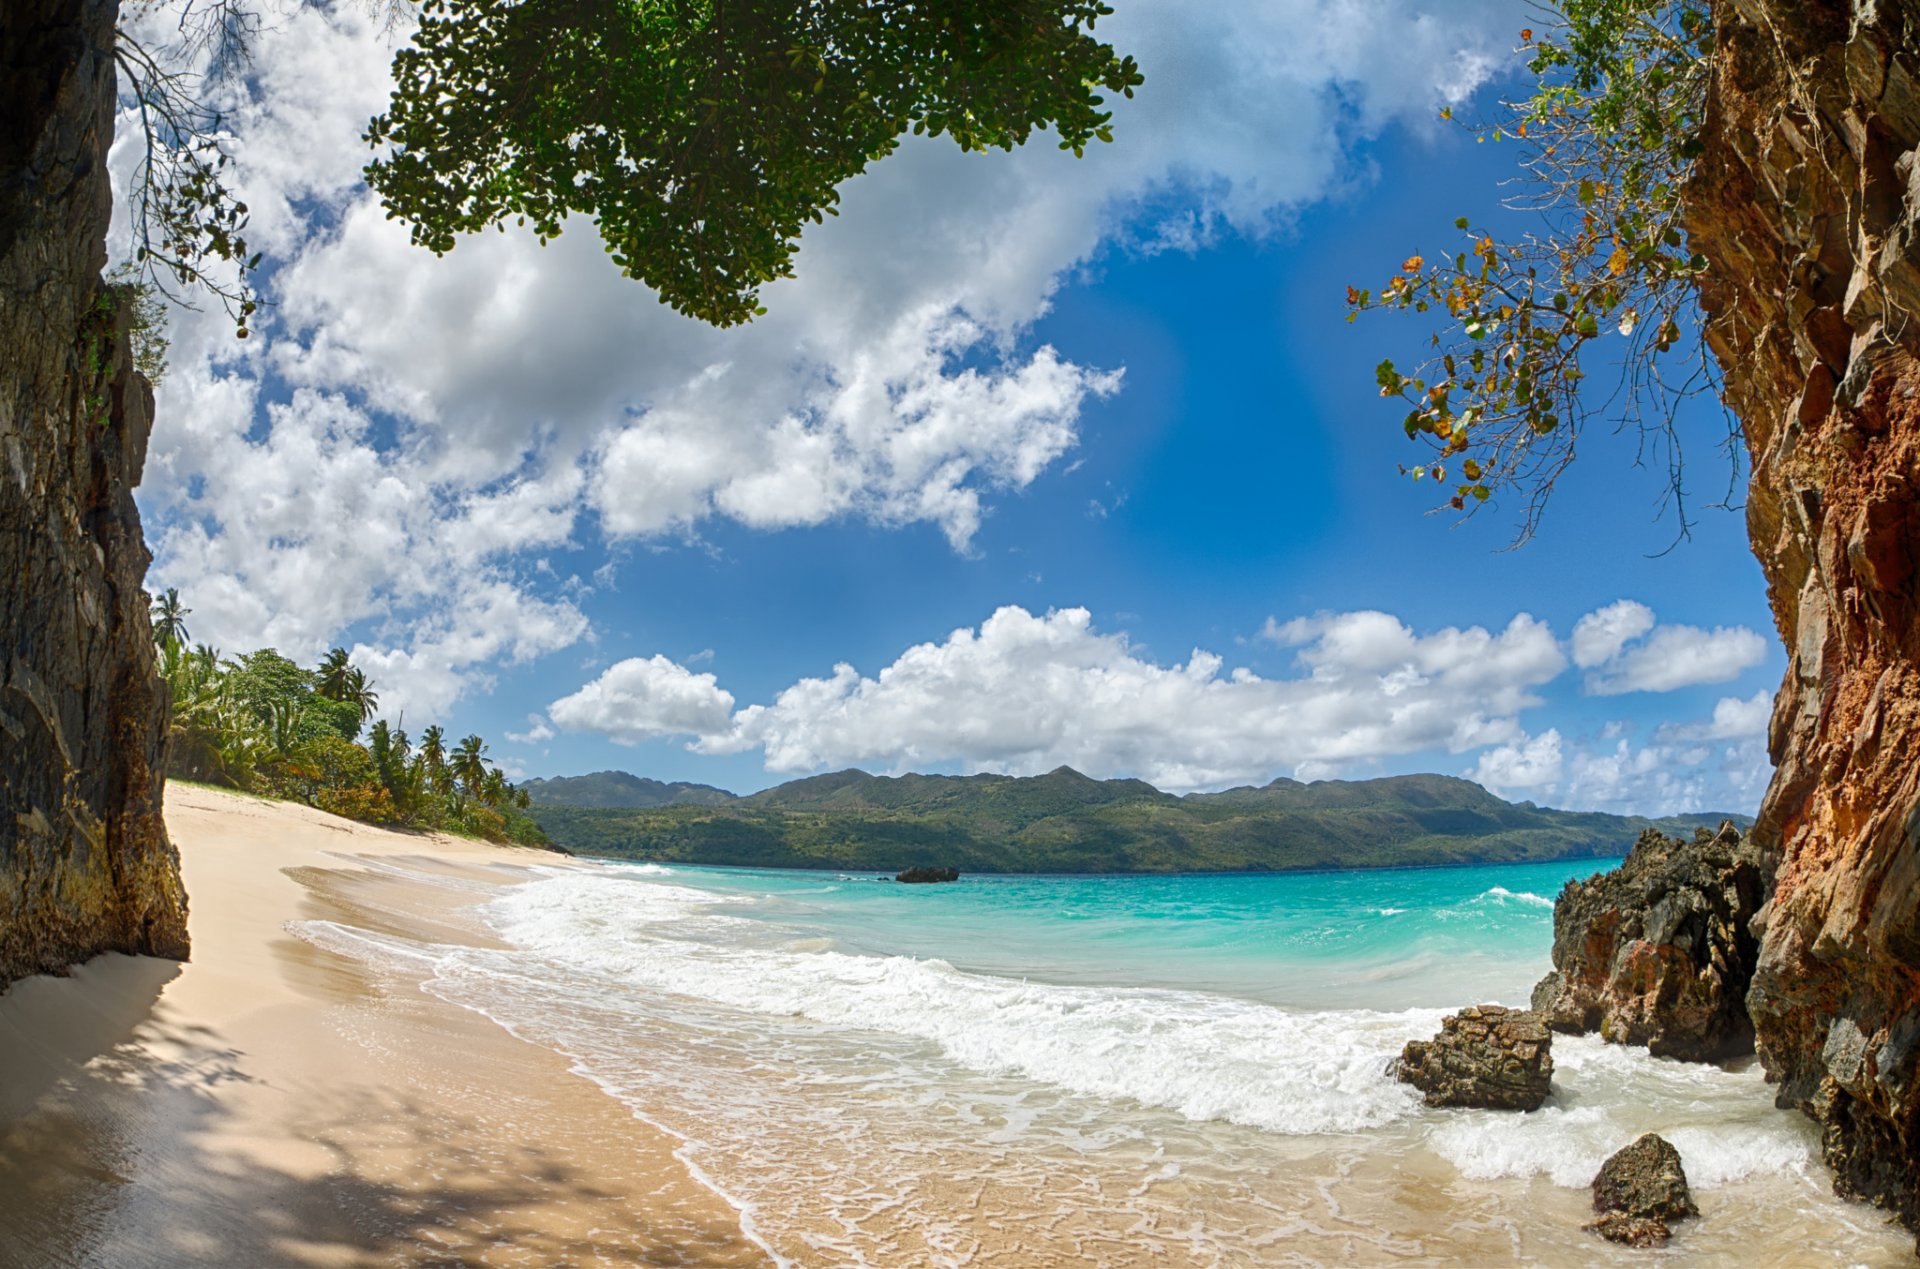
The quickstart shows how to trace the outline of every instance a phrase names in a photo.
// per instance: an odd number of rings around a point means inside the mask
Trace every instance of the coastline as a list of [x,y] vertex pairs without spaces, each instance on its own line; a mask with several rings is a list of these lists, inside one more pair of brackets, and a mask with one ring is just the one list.
[[[404,1262],[526,1264],[595,1262],[726,1266],[768,1263],[734,1208],[676,1157],[677,1139],[637,1119],[551,1050],[521,1041],[485,1017],[434,998],[411,982],[292,937],[286,923],[306,919],[442,942],[492,942],[464,909],[561,857],[442,836],[395,833],[291,805],[178,784],[168,789],[166,813],[189,886],[194,959],[186,964],[107,954],[76,968],[71,977],[22,980],[0,1000],[0,1259],[39,1264],[149,1263],[339,1265]],[[404,859],[409,877],[381,867]]]

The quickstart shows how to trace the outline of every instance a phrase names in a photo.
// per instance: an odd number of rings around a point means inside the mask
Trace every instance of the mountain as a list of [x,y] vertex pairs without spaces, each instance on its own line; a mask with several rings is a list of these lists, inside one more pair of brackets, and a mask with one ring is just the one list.
[[[1138,780],[1096,780],[1065,766],[1038,777],[925,775],[879,776],[852,770],[801,779],[737,799],[706,786],[666,785],[620,773],[532,782],[535,818],[554,840],[579,853],[664,862],[889,871],[916,865],[947,865],[967,871],[1092,873],[1286,870],[1508,862],[1621,856],[1647,826],[1680,836],[1738,815],[1700,814],[1658,820],[1512,804],[1463,779],[1434,775],[1306,783],[1286,779],[1214,793],[1174,796]],[[654,797],[652,803],[562,802],[573,788],[602,797]],[[670,795],[677,789],[705,790],[705,797]]]
[[527,790],[535,806],[554,805],[600,808],[645,808],[679,804],[718,805],[736,800],[732,793],[713,786],[683,782],[665,783],[619,771],[604,771],[581,776],[529,779],[516,786]]

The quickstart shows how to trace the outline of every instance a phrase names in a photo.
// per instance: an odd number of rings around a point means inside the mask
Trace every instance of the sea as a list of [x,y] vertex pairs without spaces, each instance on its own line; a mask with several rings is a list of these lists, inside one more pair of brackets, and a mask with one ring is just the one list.
[[[744,1229],[779,1263],[805,1266],[1531,1264],[1843,1265],[1911,1263],[1913,1242],[1871,1209],[1834,1199],[1811,1123],[1775,1106],[1757,1063],[1683,1064],[1587,1037],[1555,1037],[1554,1096],[1535,1113],[1429,1109],[1388,1068],[1407,1040],[1432,1036],[1447,1011],[1483,1001],[1522,1006],[1550,962],[1553,899],[1563,884],[1616,861],[1314,873],[1141,876],[968,876],[953,884],[905,885],[872,874],[701,868],[585,861],[475,895],[495,948],[432,943],[313,920],[294,927],[308,941],[415,976],[428,991],[569,1057],[575,1070],[676,1139],[691,1172],[739,1208]],[[1592,1176],[1610,1153],[1652,1130],[1678,1147],[1702,1213],[1661,1252],[1627,1252],[1584,1232]],[[423,884],[472,884],[422,872]]]

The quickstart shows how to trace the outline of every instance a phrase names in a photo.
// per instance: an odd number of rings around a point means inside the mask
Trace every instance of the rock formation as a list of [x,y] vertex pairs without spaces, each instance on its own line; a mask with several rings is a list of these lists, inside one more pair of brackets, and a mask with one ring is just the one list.
[[186,906],[178,865],[160,815],[166,717],[165,687],[156,675],[143,581],[148,559],[131,493],[143,465],[152,406],[150,387],[131,367],[124,308],[100,280],[112,197],[104,159],[111,139],[115,80],[112,0],[8,0],[0,9],[0,309],[0,618],[0,985],[108,950],[182,957],[187,953]]
[[1607,1159],[1591,1184],[1594,1210],[1601,1216],[1584,1227],[1610,1240],[1637,1247],[1662,1246],[1671,1238],[1669,1223],[1698,1215],[1677,1149],[1657,1134],[1645,1134]]
[[912,866],[896,874],[895,880],[900,883],[919,884],[956,882],[960,875],[957,869],[950,867],[928,866]]
[[1442,1029],[1432,1041],[1409,1041],[1395,1067],[1395,1077],[1422,1090],[1428,1106],[1534,1111],[1545,1101],[1552,1088],[1551,1032],[1537,1014],[1489,1004],[1469,1007],[1443,1019]]
[[1752,835],[1781,858],[1775,891],[1756,922],[1761,948],[1749,1000],[1759,1054],[1783,1104],[1799,1106],[1824,1126],[1824,1151],[1841,1193],[1870,1200],[1920,1226],[1920,830],[1920,504],[1920,44],[1920,0],[1717,0],[1714,78],[1698,168],[1686,192],[1690,241],[1711,263],[1701,289],[1709,345],[1726,373],[1725,396],[1741,420],[1754,471],[1747,506],[1749,531],[1790,660],[1769,730],[1776,771]]
[[1753,1029],[1745,1006],[1758,944],[1748,927],[1773,886],[1773,862],[1745,840],[1730,822],[1716,833],[1702,828],[1690,844],[1646,829],[1618,870],[1566,883],[1554,907],[1553,969],[1534,990],[1532,1005],[1556,1030],[1572,1033],[1598,1032],[1609,1042],[1646,1045],[1654,1055],[1709,1062],[1753,1051]]

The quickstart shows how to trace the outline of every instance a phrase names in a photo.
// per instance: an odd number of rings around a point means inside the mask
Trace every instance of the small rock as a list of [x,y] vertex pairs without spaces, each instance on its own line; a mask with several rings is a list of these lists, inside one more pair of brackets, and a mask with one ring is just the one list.
[[1697,1216],[1678,1151],[1657,1134],[1648,1133],[1617,1152],[1606,1161],[1592,1182],[1593,1204],[1599,1218],[1583,1227],[1612,1241],[1636,1247],[1663,1246],[1671,1236],[1668,1222]]
[[923,866],[913,866],[897,874],[895,880],[901,883],[917,884],[951,882],[957,881],[960,875],[957,869],[949,867]]
[[1597,1233],[1607,1240],[1636,1248],[1660,1247],[1666,1245],[1671,1237],[1671,1230],[1665,1222],[1657,1219],[1631,1216],[1621,1212],[1612,1212],[1582,1226],[1585,1230]]
[[1551,1090],[1551,1033],[1538,1014],[1496,1005],[1478,1005],[1444,1018],[1441,1030],[1432,1041],[1409,1041],[1394,1069],[1397,1078],[1422,1090],[1427,1106],[1527,1110],[1539,1108]]

